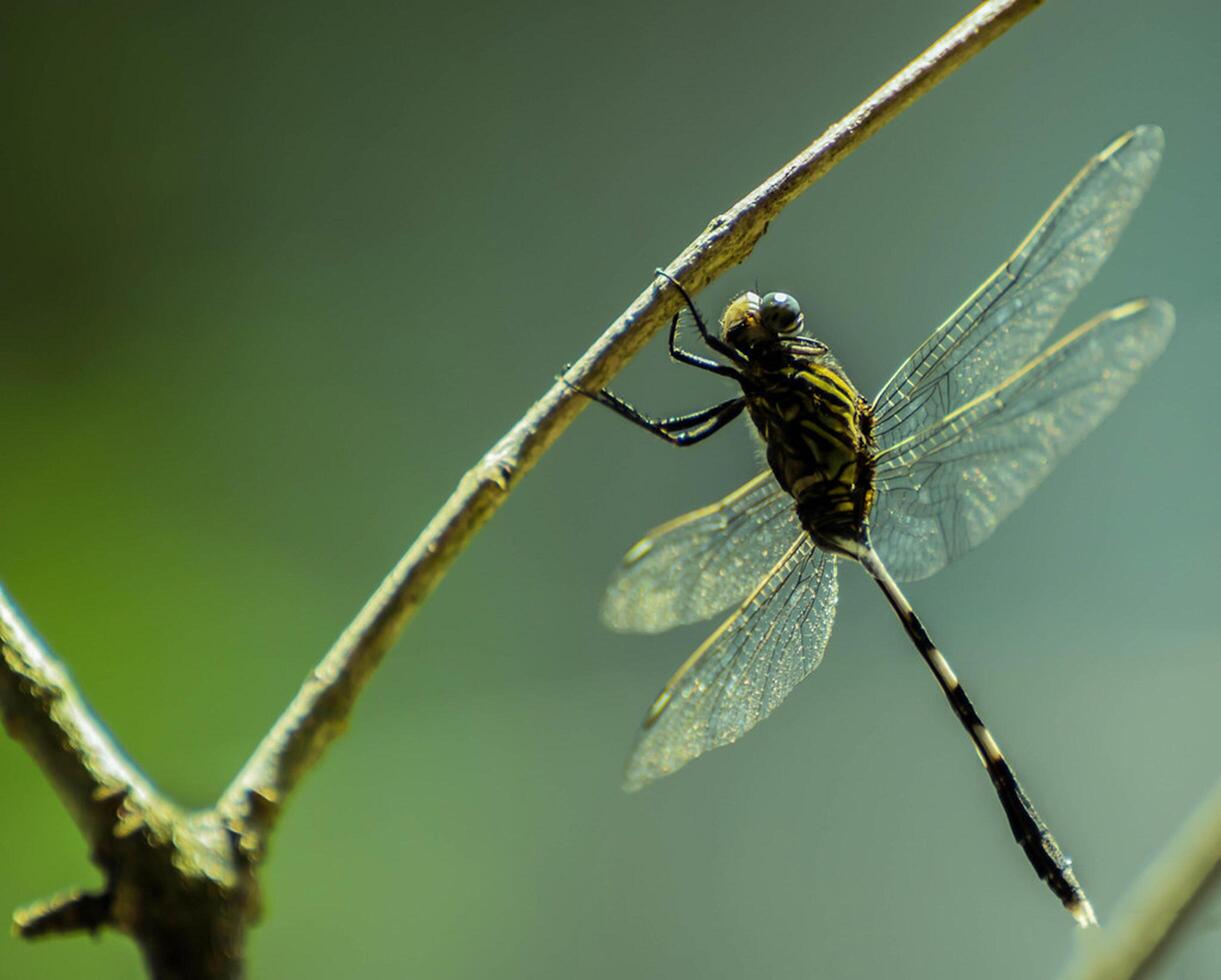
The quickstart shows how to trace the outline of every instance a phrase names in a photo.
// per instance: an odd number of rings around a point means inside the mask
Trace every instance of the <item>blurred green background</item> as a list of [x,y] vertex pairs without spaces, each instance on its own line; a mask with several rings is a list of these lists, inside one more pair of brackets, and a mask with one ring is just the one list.
[[[204,806],[216,796],[328,645],[473,461],[699,230],[964,12],[964,0],[776,2],[753,4],[8,4],[0,44],[4,157],[0,343],[0,576],[134,758],[178,801]],[[875,587],[850,568],[825,665],[751,738],[634,797],[619,791],[620,772],[645,705],[706,628],[643,639],[610,634],[596,621],[600,591],[623,549],[652,524],[732,489],[758,466],[742,428],[684,455],[594,410],[581,417],[461,559],[377,675],[345,736],[292,802],[263,876],[268,914],[250,942],[253,974],[266,977],[1052,977],[1077,940],[1070,920],[1023,862],[970,748]],[[1103,919],[1218,775],[1221,688],[1216,423],[1221,312],[1217,9],[1199,2],[1052,2],[861,149],[774,224],[750,261],[701,296],[708,311],[753,284],[792,291],[863,390],[870,391],[1000,261],[1087,157],[1133,123],[1160,122],[1169,140],[1164,168],[1126,238],[1066,323],[1145,292],[1173,300],[1180,322],[1169,351],[1117,411],[983,548],[909,592],[1068,850]],[[29,759],[0,740],[0,910],[97,878],[75,829]],[[0,977],[138,976],[136,948],[112,934],[35,944],[0,938]],[[688,411],[723,393],[718,381],[670,366],[657,340],[616,383],[646,409]],[[1206,979],[1221,974],[1216,915],[1191,930],[1162,975]]]

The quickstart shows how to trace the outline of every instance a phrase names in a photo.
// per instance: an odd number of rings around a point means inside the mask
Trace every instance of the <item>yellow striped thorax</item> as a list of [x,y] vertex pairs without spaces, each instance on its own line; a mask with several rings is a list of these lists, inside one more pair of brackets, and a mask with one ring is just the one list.
[[757,294],[749,291],[730,302],[721,320],[722,338],[745,356],[747,363],[743,371],[743,389],[751,418],[765,444],[768,462],[779,483],[795,500],[802,523],[818,544],[833,550],[842,550],[836,542],[861,541],[873,496],[872,416],[868,402],[857,391],[823,343],[797,334],[805,321],[795,300],[783,293]]

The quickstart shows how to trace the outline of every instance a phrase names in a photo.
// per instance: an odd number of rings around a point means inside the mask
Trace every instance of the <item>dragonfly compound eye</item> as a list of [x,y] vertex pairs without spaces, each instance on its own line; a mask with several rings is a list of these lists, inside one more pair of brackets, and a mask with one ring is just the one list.
[[800,306],[795,298],[784,292],[770,292],[761,299],[760,312],[764,328],[774,334],[793,334],[800,331],[804,320]]

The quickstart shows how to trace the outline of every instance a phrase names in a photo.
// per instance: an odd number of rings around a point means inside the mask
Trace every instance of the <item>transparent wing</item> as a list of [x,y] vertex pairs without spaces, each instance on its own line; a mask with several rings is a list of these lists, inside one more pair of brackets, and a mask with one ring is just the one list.
[[745,602],[692,655],[673,676],[651,707],[641,736],[626,771],[625,788],[633,791],[661,776],[669,774],[710,749],[733,742],[769,714],[820,662],[831,631],[837,595],[836,558],[816,549],[805,534],[793,544]]
[[1121,232],[1149,186],[1160,161],[1164,140],[1160,128],[1144,125],[1125,134],[1086,164],[1004,265],[909,357],[875,399],[875,439],[882,450],[895,445],[996,385],[1037,353],[1074,297],[1088,283],[1111,252]]
[[1043,478],[1062,457],[1112,410],[1140,374],[1164,349],[1174,325],[1173,308],[1162,300],[1136,300],[1102,314],[1067,335],[996,388],[981,395],[922,432],[878,454],[875,478],[877,496],[870,518],[870,537],[877,553],[896,580],[923,579],[984,540]]
[[742,601],[802,533],[792,501],[767,470],[720,501],[680,517],[653,530],[627,553],[605,596],[601,611],[605,624],[618,631],[652,633],[706,619]]

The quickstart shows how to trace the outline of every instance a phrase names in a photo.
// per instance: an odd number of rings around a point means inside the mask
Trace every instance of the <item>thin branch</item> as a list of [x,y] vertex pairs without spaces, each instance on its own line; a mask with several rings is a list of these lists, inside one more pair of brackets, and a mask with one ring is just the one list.
[[[222,797],[220,809],[256,845],[299,780],[343,728],[359,692],[412,615],[439,582],[459,553],[504,501],[515,483],[531,468],[585,405],[567,384],[558,381],[471,470],[314,671]],[[693,293],[749,255],[773,217],[892,118],[1041,4],[1042,0],[1000,0],[982,3],[807,148],[706,228],[667,269]],[[565,376],[582,387],[596,388],[606,383],[677,309],[676,293],[655,283],[646,288]]]
[[1124,980],[1147,975],[1221,879],[1221,785],[1220,781],[1159,857],[1137,881],[1112,924],[1106,930],[1097,930],[1080,945],[1077,957],[1062,976],[1062,980]]

